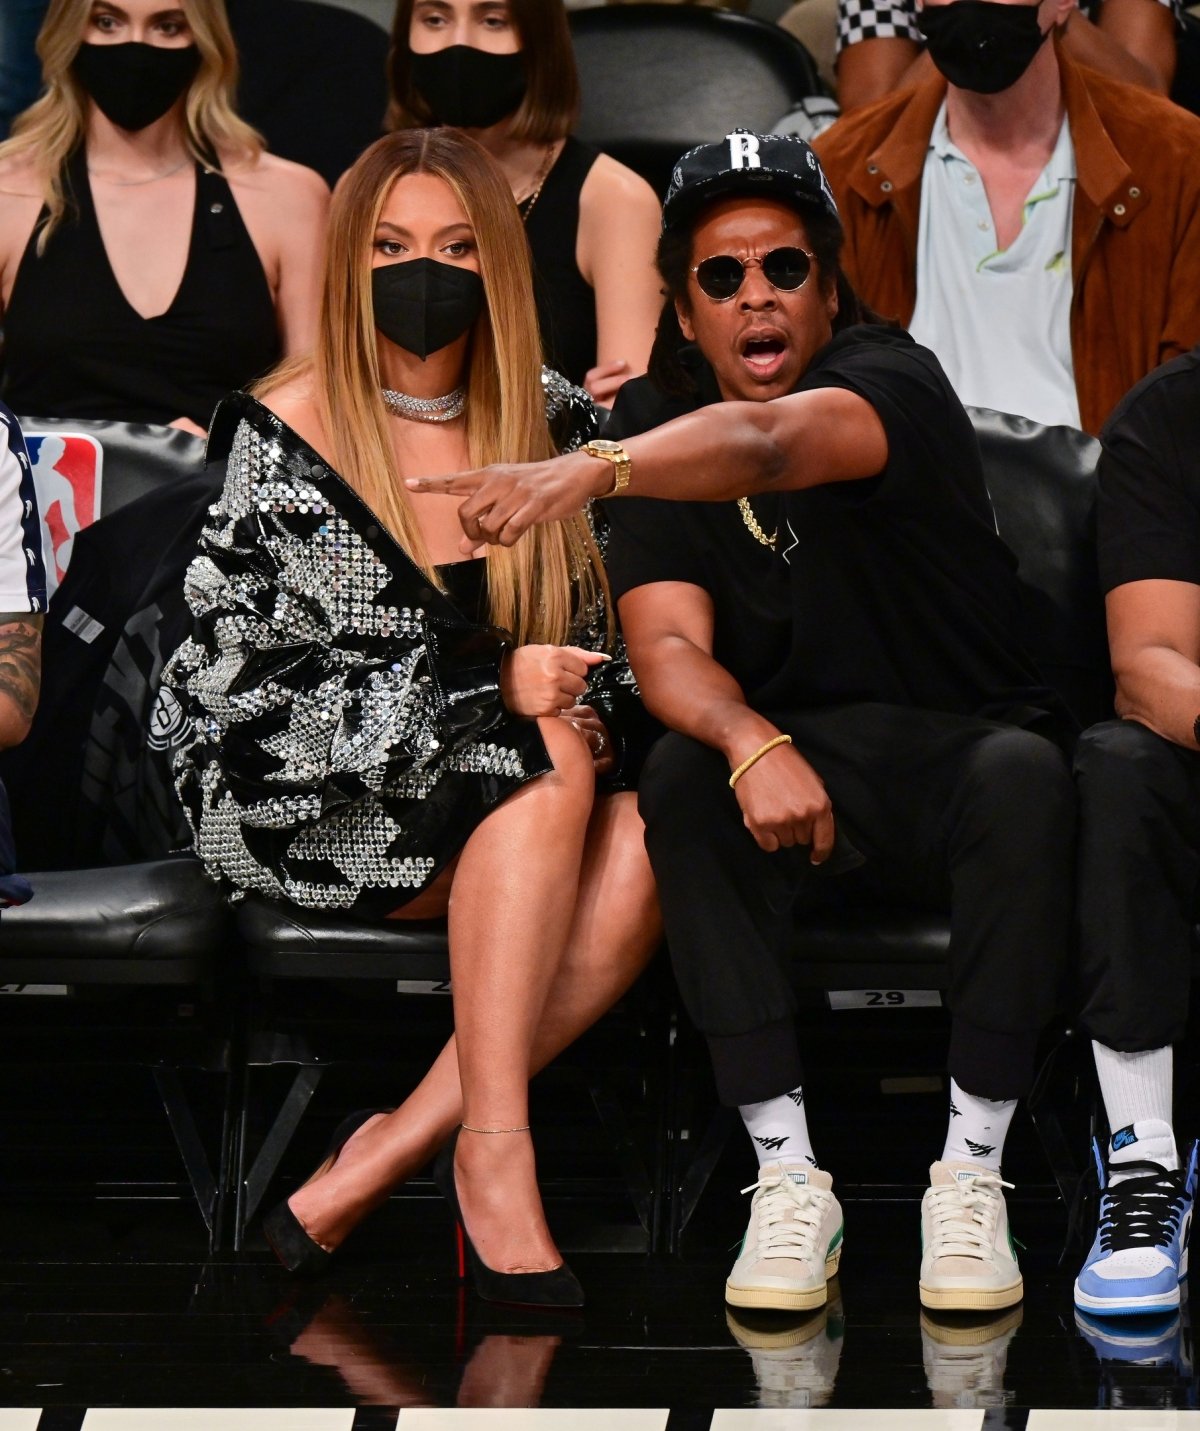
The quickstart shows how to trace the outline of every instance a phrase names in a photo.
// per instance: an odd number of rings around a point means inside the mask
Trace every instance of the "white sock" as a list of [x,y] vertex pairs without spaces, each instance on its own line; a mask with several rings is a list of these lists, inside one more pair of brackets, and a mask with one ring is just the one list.
[[754,1144],[760,1166],[770,1162],[803,1160],[818,1167],[812,1148],[808,1129],[802,1087],[789,1092],[761,1102],[740,1105],[739,1111]]
[[1137,1168],[1126,1174],[1116,1172],[1114,1166],[1127,1161],[1153,1161],[1170,1170],[1179,1168],[1179,1160],[1172,1125],[1173,1079],[1173,1050],[1171,1045],[1148,1051],[1120,1052],[1093,1040],[1092,1045],[1099,1082],[1111,1133],[1108,1149],[1108,1161],[1114,1168],[1110,1175],[1110,1184],[1120,1183],[1125,1177],[1145,1175]]
[[992,1100],[967,1093],[951,1078],[950,1115],[946,1141],[941,1161],[971,1163],[999,1173],[1004,1143],[1016,1105],[1016,1099]]

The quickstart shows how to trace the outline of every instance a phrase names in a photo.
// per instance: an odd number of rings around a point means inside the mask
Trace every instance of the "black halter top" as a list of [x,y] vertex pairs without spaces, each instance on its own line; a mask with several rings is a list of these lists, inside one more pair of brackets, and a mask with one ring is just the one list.
[[86,152],[81,145],[66,167],[68,211],[39,257],[36,242],[45,210],[22,256],[5,316],[5,400],[20,415],[167,423],[184,416],[207,428],[217,401],[271,369],[281,355],[278,325],[268,281],[225,177],[196,165],[196,197],[187,263],[179,289],[164,314],[144,319],[128,302],[112,270],[98,224],[87,172]]
[[569,136],[545,181],[535,203],[523,205],[527,236],[533,264],[536,300],[546,364],[581,386],[588,370],[596,364],[598,335],[594,291],[578,268],[576,257],[582,187],[600,152]]

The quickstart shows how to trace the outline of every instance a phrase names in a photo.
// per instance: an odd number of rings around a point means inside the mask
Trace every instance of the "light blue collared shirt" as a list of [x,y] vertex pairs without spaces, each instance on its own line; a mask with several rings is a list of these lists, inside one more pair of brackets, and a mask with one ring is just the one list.
[[1041,423],[1081,426],[1071,350],[1070,317],[1072,297],[1071,242],[1076,163],[1068,123],[1065,116],[1052,156],[1025,200],[1022,229],[1008,250],[998,250],[991,212],[980,173],[950,139],[944,101],[933,129],[924,168],[917,245],[917,298],[910,330],[914,338],[936,352],[962,402],[1029,417]]

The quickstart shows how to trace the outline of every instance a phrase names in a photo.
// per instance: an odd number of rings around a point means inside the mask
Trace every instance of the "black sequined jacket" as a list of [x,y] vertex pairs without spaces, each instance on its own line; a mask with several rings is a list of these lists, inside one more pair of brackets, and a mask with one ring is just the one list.
[[[170,659],[163,678],[182,703],[194,737],[176,759],[177,786],[207,869],[236,894],[251,890],[313,908],[338,908],[374,918],[396,910],[436,876],[493,806],[552,766],[535,722],[514,716],[500,698],[499,665],[512,637],[462,612],[406,555],[347,484],[289,427],[248,394],[236,394],[220,404],[211,427],[207,461],[226,466],[224,492],[211,511],[185,583],[196,629]],[[634,747],[644,748],[649,728],[622,648],[597,674],[585,699],[604,717],[623,762],[612,782],[618,789],[634,775]],[[576,446],[595,431],[595,412],[585,394],[547,373],[548,410],[561,447]],[[571,643],[601,649],[605,636],[604,611],[584,613]]]

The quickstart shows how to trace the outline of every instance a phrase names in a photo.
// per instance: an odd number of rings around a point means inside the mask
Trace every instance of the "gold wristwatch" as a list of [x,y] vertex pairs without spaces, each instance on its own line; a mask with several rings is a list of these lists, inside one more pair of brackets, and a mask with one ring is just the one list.
[[597,438],[584,445],[581,450],[589,455],[609,461],[614,468],[614,481],[611,489],[599,495],[609,497],[621,494],[629,484],[631,476],[631,459],[620,443],[609,439]]

